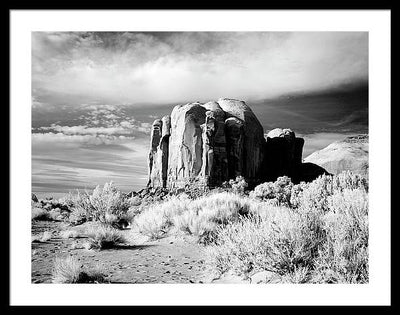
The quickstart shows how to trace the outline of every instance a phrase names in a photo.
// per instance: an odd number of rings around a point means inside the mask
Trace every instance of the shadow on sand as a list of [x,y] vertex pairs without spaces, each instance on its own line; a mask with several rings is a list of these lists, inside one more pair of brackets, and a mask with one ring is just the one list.
[[111,250],[142,250],[151,247],[158,246],[154,244],[148,244],[146,245],[115,245],[110,248],[103,249],[102,251]]

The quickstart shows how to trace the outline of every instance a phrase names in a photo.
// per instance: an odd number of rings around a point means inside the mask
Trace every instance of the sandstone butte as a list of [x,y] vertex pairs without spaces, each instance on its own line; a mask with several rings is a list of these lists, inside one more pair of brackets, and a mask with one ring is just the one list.
[[261,182],[274,180],[280,176],[289,176],[293,182],[310,181],[328,171],[313,163],[302,163],[302,153],[305,139],[297,137],[292,130],[279,128],[272,130],[264,137],[263,127],[249,106],[244,101],[222,98],[217,101],[205,103],[194,102],[183,105],[178,105],[173,108],[171,115],[155,120],[152,126],[148,162],[149,176],[148,187],[162,187],[173,188],[180,187],[194,179],[203,181],[208,187],[215,187],[230,179],[243,176],[251,186]]

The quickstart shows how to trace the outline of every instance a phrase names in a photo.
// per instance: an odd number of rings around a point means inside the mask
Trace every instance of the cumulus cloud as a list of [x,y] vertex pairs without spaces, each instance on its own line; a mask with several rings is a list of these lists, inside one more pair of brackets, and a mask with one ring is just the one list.
[[90,102],[94,100],[105,100],[110,102],[134,104],[144,102],[159,103],[216,99],[223,96],[247,99],[266,98],[294,92],[306,92],[368,80],[368,32],[297,32],[293,33],[265,32],[253,32],[141,33],[59,33],[33,32],[32,37],[32,82],[35,97],[40,101],[42,98],[53,103],[61,102]]
[[57,132],[49,132],[45,133],[32,133],[32,145],[36,147],[43,145],[47,145],[53,143],[58,143],[65,147],[72,146],[74,147],[78,144],[101,145],[104,144],[112,144],[119,140],[134,139],[134,137],[118,136],[112,135],[98,134],[94,135],[88,134],[80,134]]

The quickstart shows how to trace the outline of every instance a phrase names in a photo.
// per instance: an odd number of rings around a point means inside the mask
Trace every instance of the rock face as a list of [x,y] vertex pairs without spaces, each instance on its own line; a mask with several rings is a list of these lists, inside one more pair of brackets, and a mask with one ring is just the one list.
[[218,102],[210,106],[206,106],[210,103],[206,103],[204,106],[207,110],[205,114],[206,116],[204,124],[200,126],[202,127],[203,152],[203,156],[201,174],[200,174],[210,186],[213,186],[223,182],[228,178],[228,167],[227,144],[225,132],[225,112],[219,107]]
[[348,137],[342,141],[334,142],[323,149],[315,152],[305,158],[305,162],[314,163],[325,169],[330,173],[337,174],[345,170],[349,170],[353,172],[368,176],[369,162],[368,164],[369,144],[369,138],[367,134]]
[[302,154],[304,139],[296,137],[292,130],[278,128],[270,131],[264,139],[264,129],[253,112],[243,101],[223,98],[218,100],[203,104],[198,102],[175,106],[170,116],[155,120],[152,127],[148,162],[149,168],[149,176],[148,187],[176,188],[181,187],[194,179],[200,180],[210,187],[219,186],[225,181],[242,175],[250,185],[277,178],[284,175],[290,176],[294,182],[300,181],[303,175],[310,179],[314,174],[326,171],[319,167],[308,166],[302,165]]
[[[262,166],[264,150],[263,149],[265,141],[263,127],[251,109],[242,101],[227,99],[218,99],[218,103],[225,112],[228,119],[232,117],[235,121],[234,124],[231,120],[228,124],[231,129],[229,132],[230,137],[228,137],[229,147],[231,148],[230,153],[242,151],[238,155],[242,157],[242,168],[240,172],[242,176],[249,179],[250,181],[259,179],[259,173]],[[236,132],[231,128],[236,129],[239,127],[242,131],[238,130],[243,134],[238,138],[233,137]],[[242,122],[242,128],[239,126]],[[235,177],[233,173],[231,177]],[[237,158],[236,153],[234,158]]]
[[152,126],[151,135],[150,149],[148,162],[149,168],[149,180],[148,185],[164,187],[166,186],[168,166],[169,143],[170,131],[170,116],[164,116],[161,120],[159,119],[155,120]]
[[290,129],[275,128],[269,132],[266,137],[264,166],[265,164],[265,177],[269,180],[273,180],[278,177],[286,175],[296,180],[298,176],[298,171],[299,167],[302,162],[302,152],[304,144],[304,139],[296,137],[294,132]]
[[203,131],[201,125],[205,124],[206,110],[200,103],[190,103],[185,105],[178,105],[174,107],[171,116],[171,131],[168,164],[168,186],[172,187],[179,186],[187,179],[194,178],[200,174],[203,163]]

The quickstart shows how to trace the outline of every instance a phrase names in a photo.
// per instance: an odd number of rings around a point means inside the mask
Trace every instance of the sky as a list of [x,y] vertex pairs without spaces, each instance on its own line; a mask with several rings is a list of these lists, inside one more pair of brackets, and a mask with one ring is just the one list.
[[306,139],[303,157],[349,134],[368,132],[368,32],[171,32],[146,33],[130,32],[32,32],[32,191],[40,194],[63,193],[75,189],[92,188],[96,185],[112,180],[124,191],[136,190],[145,185],[147,177],[146,157],[148,152],[150,126],[153,120],[169,113],[176,104],[198,101],[205,102],[225,97],[244,100],[255,112],[266,132],[276,127],[288,127]]

